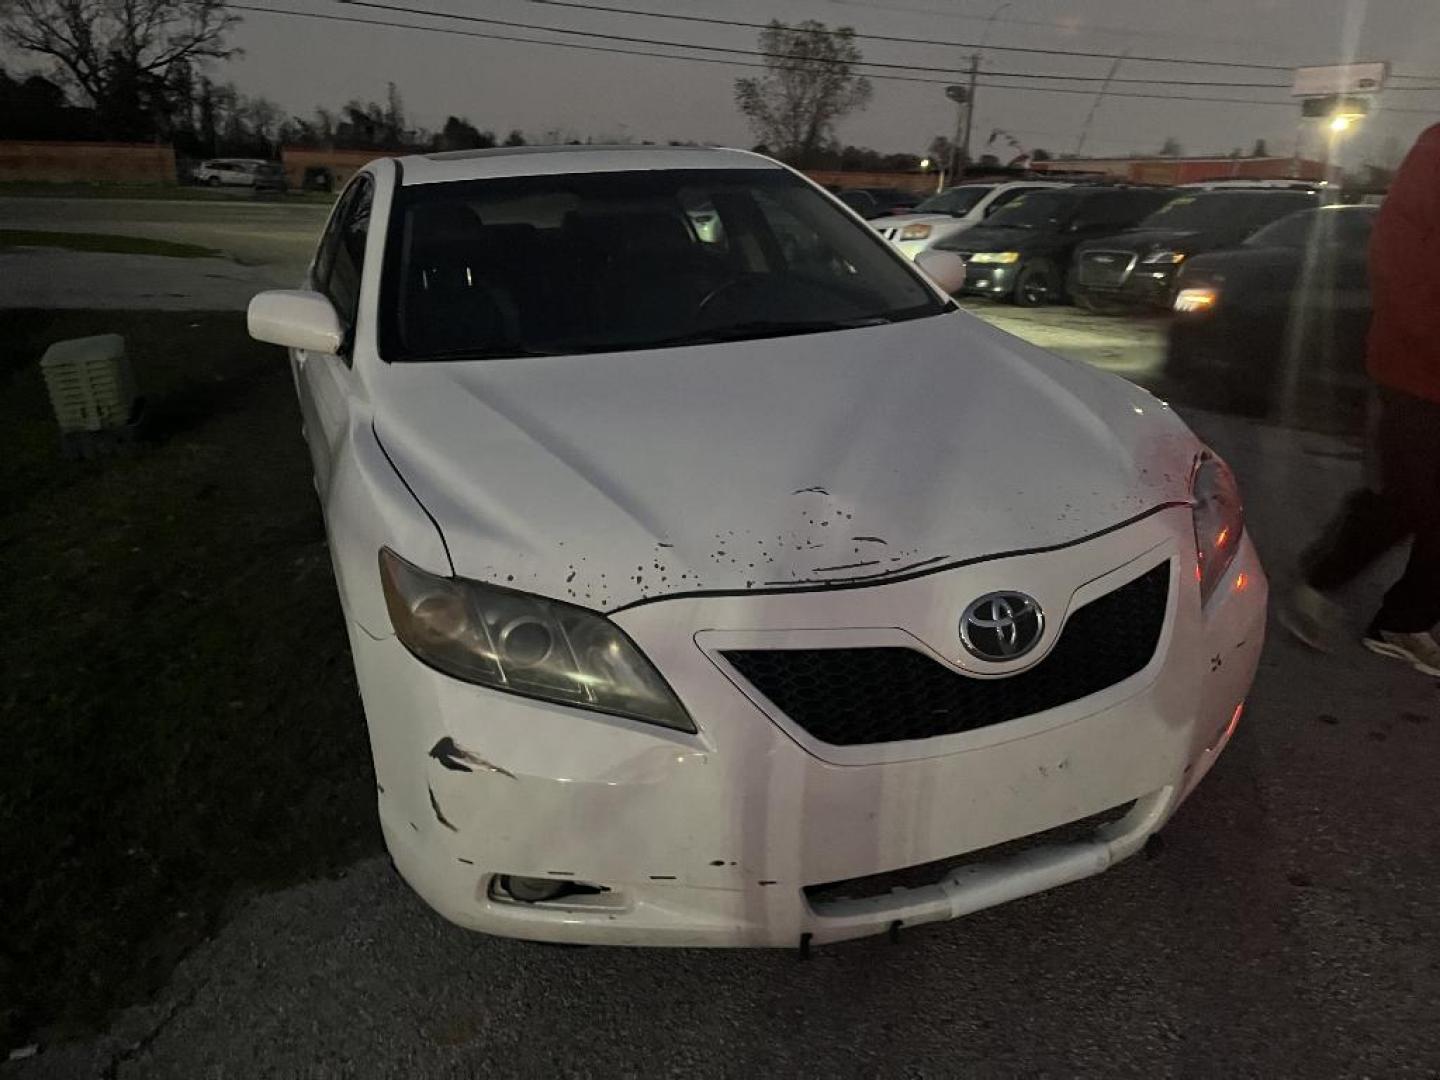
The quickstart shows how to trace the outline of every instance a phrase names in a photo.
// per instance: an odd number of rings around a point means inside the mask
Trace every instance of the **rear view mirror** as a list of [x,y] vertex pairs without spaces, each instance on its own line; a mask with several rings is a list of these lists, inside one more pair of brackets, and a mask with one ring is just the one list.
[[915,260],[916,266],[949,294],[957,293],[964,285],[966,276],[966,264],[964,258],[958,254],[946,251],[931,250],[920,253]]
[[273,290],[260,293],[251,300],[247,312],[247,328],[251,337],[259,341],[326,355],[334,355],[340,352],[346,332],[330,300],[319,292],[304,290]]

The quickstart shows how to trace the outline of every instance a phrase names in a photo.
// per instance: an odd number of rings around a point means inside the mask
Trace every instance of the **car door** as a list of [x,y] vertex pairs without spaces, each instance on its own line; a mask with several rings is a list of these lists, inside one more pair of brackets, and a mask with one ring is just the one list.
[[[323,506],[327,501],[336,458],[347,432],[354,389],[353,361],[348,340],[342,354],[336,357],[292,349],[292,363],[315,474],[315,485]],[[368,174],[359,174],[342,195],[321,242],[311,273],[311,287],[327,295],[350,338],[358,315],[361,279],[373,197],[373,182]]]

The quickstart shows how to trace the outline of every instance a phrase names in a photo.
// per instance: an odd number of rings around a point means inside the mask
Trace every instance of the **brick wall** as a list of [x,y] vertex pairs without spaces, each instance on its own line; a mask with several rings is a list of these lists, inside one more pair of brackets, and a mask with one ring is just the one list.
[[925,175],[912,173],[873,172],[852,172],[821,170],[806,170],[804,174],[819,184],[844,188],[867,187],[896,188],[928,196],[936,191],[936,174]]
[[174,149],[167,145],[128,143],[0,140],[0,181],[97,182],[174,184],[177,179]]
[[330,169],[335,178],[335,191],[339,191],[354,173],[373,160],[400,155],[374,150],[344,150],[298,147],[283,147],[281,153],[281,162],[291,189],[300,189],[305,171],[309,167],[324,166]]

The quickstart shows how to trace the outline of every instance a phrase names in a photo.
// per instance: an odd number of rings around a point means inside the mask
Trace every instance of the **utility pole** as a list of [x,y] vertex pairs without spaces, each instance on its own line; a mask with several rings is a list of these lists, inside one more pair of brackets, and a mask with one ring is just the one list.
[[960,142],[959,155],[962,165],[968,165],[971,159],[971,146],[975,97],[981,56],[979,52],[972,54],[964,113],[964,122],[963,135]]

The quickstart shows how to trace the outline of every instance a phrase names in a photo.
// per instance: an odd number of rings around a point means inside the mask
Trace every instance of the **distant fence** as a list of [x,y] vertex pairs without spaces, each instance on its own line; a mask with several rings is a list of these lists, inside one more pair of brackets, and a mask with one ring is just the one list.
[[145,183],[172,184],[176,182],[176,161],[173,148],[168,145],[109,142],[76,142],[0,140],[0,181]]

